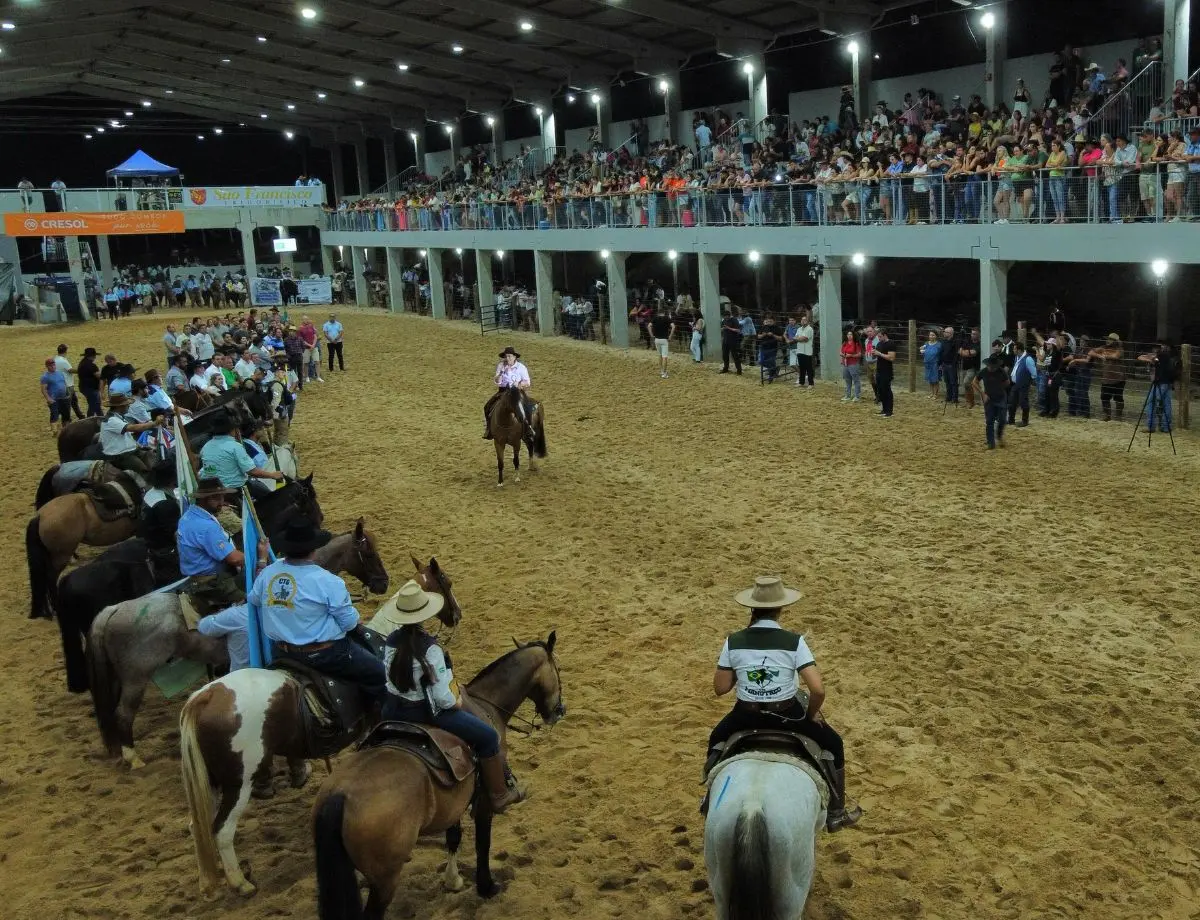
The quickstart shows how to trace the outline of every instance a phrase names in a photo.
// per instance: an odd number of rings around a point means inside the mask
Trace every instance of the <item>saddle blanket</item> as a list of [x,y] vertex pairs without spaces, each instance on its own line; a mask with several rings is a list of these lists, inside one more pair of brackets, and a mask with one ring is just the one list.
[[802,771],[812,779],[818,790],[821,800],[822,808],[828,809],[830,794],[828,784],[817,768],[803,758],[774,751],[744,751],[718,763],[709,774],[707,785],[710,794],[722,772],[732,764],[742,761],[770,762],[788,764]]

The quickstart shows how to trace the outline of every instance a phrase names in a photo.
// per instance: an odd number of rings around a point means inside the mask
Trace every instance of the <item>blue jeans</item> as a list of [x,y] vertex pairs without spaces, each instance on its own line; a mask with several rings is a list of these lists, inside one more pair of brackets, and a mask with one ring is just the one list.
[[1108,206],[1108,219],[1112,222],[1116,222],[1120,221],[1119,206],[1119,185],[1115,183],[1106,187]]
[[959,403],[959,377],[957,365],[943,365],[941,368],[942,377],[945,384],[945,402]]
[[1049,181],[1049,188],[1056,219],[1064,217],[1066,213],[1066,179],[1061,177],[1051,177]]
[[98,417],[102,415],[101,406],[100,395],[98,390],[82,390],[83,394],[87,403],[87,415],[90,417]]
[[341,637],[326,648],[309,652],[283,651],[277,647],[272,650],[275,658],[286,657],[300,662],[328,676],[357,684],[365,695],[374,700],[383,700],[386,694],[386,677],[383,663],[362,645],[346,637]]
[[859,398],[861,395],[861,366],[857,364],[843,367],[843,378],[845,385],[845,397]]
[[430,721],[427,704],[408,701],[389,693],[382,711],[383,720],[412,722],[433,726],[459,737],[469,745],[478,758],[483,759],[499,754],[499,736],[491,726],[471,713],[458,709],[441,711]]
[[984,405],[987,443],[989,447],[995,447],[997,439],[1002,440],[1006,422],[1007,407],[1003,402],[996,400],[990,400]]
[[1147,430],[1153,433],[1156,429],[1169,433],[1172,429],[1172,411],[1173,385],[1161,383],[1152,386],[1147,396],[1147,402],[1145,410],[1148,417]]

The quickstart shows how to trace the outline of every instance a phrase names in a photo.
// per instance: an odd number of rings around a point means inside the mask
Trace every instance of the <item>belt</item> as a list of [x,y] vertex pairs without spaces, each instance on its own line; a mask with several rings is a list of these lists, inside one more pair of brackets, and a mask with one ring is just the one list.
[[295,645],[280,641],[274,643],[278,648],[285,652],[296,653],[305,653],[318,651],[328,649],[334,645],[334,641],[319,642],[303,645]]
[[768,702],[754,702],[738,700],[735,707],[748,711],[755,712],[774,712],[783,711],[791,708],[796,702],[796,698],[794,697],[785,700],[774,701]]

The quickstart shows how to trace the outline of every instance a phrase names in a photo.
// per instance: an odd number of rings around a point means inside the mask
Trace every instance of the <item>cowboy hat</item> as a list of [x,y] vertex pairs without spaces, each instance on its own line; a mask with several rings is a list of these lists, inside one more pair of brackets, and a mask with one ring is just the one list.
[[287,522],[275,539],[283,555],[291,557],[306,556],[329,542],[332,538],[332,533],[318,528],[309,518],[295,517]]
[[192,498],[200,498],[231,495],[236,494],[237,490],[225,487],[221,481],[215,477],[205,477],[199,479]]
[[386,632],[373,624],[377,622],[388,625],[394,628],[405,625],[419,624],[437,615],[445,604],[442,595],[426,593],[415,580],[409,580],[387,601],[380,607],[372,621],[372,628],[379,632]]
[[737,593],[734,598],[735,602],[744,607],[759,609],[771,609],[784,607],[794,603],[802,596],[799,591],[785,587],[779,576],[757,576],[753,587]]
[[97,350],[93,347],[87,347],[84,351],[82,357],[94,357],[98,355]]
[[499,352],[499,357],[502,358],[510,354],[514,356],[515,358],[520,359],[521,355],[511,346],[506,346],[503,350]]
[[1114,342],[1121,342],[1120,335],[1114,332],[1107,335],[1107,341]]
[[132,405],[132,399],[125,395],[119,393],[117,394],[111,394],[108,400],[107,405],[109,409],[122,409]]

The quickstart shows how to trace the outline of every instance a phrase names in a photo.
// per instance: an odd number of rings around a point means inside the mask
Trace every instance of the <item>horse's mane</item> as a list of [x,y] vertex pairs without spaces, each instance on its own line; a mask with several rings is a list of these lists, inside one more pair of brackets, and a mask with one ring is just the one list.
[[495,671],[518,654],[531,648],[541,648],[549,653],[546,643],[541,640],[536,640],[514,649],[488,664],[467,682],[469,687]]

